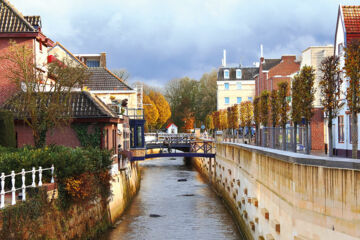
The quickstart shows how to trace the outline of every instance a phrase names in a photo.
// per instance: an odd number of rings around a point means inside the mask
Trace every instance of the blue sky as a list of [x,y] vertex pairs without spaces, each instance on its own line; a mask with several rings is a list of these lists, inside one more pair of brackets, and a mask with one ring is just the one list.
[[253,62],[257,62],[260,54],[260,44],[264,44],[264,57],[269,58],[278,58],[282,55],[289,54],[300,55],[308,46],[333,44],[337,14],[339,4],[354,5],[360,2],[353,0],[270,0],[124,0],[9,0],[15,7],[25,15],[41,15],[44,33],[55,41],[59,41],[73,53],[92,53],[107,52],[108,56],[107,63],[110,69],[126,68],[131,76],[131,81],[143,81],[149,85],[162,86],[171,79],[186,76],[199,79],[202,74],[220,66],[222,55],[222,50],[226,48],[228,62],[251,66]]

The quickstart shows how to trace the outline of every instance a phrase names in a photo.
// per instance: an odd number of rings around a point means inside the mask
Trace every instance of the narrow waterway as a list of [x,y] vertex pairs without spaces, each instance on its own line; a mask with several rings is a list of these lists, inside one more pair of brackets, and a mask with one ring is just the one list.
[[118,222],[113,230],[109,231],[103,238],[107,240],[116,240],[120,239],[133,240],[153,240],[194,239],[215,240],[224,239],[228,240],[235,239],[243,239],[240,234],[231,216],[221,201],[196,171],[190,167],[185,166],[182,158],[170,159],[166,158],[151,160],[141,163],[141,172],[142,176],[141,189],[129,208]]

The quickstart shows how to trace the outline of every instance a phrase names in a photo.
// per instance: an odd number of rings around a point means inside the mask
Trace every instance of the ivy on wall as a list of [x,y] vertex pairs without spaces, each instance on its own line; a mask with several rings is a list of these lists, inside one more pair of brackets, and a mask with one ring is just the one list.
[[91,147],[95,148],[100,146],[101,142],[101,129],[99,125],[95,125],[92,132],[89,132],[89,128],[90,124],[76,123],[78,124],[73,124],[71,125],[72,127],[75,131],[82,147]]

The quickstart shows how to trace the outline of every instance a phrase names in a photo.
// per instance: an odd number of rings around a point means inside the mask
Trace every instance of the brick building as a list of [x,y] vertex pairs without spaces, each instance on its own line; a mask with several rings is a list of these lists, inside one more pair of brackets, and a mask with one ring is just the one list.
[[[4,55],[8,52],[10,44],[10,40],[14,41],[19,44],[28,46],[32,51],[33,49],[35,65],[41,68],[47,60],[47,54],[48,48],[53,46],[53,41],[46,37],[41,30],[42,25],[40,16],[24,16],[12,5],[6,0],[0,0],[0,55]],[[17,91],[16,86],[7,77],[7,70],[12,65],[8,62],[2,62],[0,69],[0,105],[4,102]]]

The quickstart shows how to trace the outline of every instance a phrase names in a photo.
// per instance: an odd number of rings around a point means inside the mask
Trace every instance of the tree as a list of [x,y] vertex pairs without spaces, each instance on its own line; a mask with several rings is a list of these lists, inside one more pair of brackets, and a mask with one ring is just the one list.
[[346,99],[348,104],[352,119],[351,126],[352,153],[352,158],[357,158],[358,146],[358,119],[357,115],[360,111],[360,41],[356,40],[352,40],[345,49],[345,65],[344,69],[346,72],[346,77],[347,75],[349,85],[347,89]]
[[251,127],[253,120],[254,113],[253,110],[253,106],[251,102],[249,101],[245,101],[240,103],[240,111],[241,125],[243,128],[243,140],[244,138],[244,134],[245,128],[243,127],[246,127],[248,131],[249,143],[251,140]]
[[332,157],[333,155],[333,147],[332,124],[332,120],[336,118],[339,113],[340,109],[343,107],[344,103],[340,98],[341,92],[341,88],[342,80],[340,76],[341,71],[339,67],[339,57],[335,56],[329,56],[321,62],[320,70],[322,74],[319,84],[320,91],[321,97],[320,102],[324,108],[324,112],[328,119],[328,134],[329,152],[329,156]]
[[212,113],[210,112],[216,111],[217,101],[217,72],[218,71],[214,70],[209,73],[204,73],[199,82],[198,87],[198,93],[196,97],[196,106],[197,110],[195,111],[196,115],[196,119],[200,122],[204,122],[205,120],[206,115]]
[[286,126],[288,119],[289,104],[287,98],[289,90],[289,84],[286,82],[280,82],[278,85],[279,90],[278,91],[278,101],[279,107],[280,121],[280,125],[282,128],[282,149],[285,150],[286,150]]
[[293,144],[293,151],[296,152],[297,150],[297,127],[300,122],[301,122],[303,106],[302,99],[302,94],[303,96],[302,89],[302,84],[301,79],[299,74],[296,74],[293,79],[292,84],[291,90],[292,94],[292,98],[291,105],[292,103],[291,112],[291,119],[294,125]]
[[149,96],[145,95],[143,96],[143,100],[145,119],[146,123],[145,124],[146,129],[148,130],[155,126],[157,122],[159,115],[158,109],[156,108],[155,103],[151,100]]
[[315,97],[314,80],[315,82],[315,70],[310,66],[304,65],[300,72],[300,77],[302,84],[302,111],[305,122],[305,129],[306,153],[310,155],[311,144],[309,144],[309,126],[313,113],[312,108],[313,110],[313,104]]
[[206,129],[210,130],[208,131],[213,131],[214,129],[214,123],[213,114],[211,113],[212,114],[208,114],[206,117],[205,123]]
[[127,82],[130,76],[129,72],[125,69],[116,69],[112,70],[112,72],[113,73],[118,77],[125,82]]
[[187,114],[183,119],[184,124],[183,129],[184,132],[190,132],[193,128],[194,130],[194,125],[195,119],[193,115],[189,112],[187,112]]
[[271,113],[272,127],[273,127],[272,132],[272,147],[275,148],[275,127],[278,125],[279,121],[279,106],[278,95],[278,91],[274,89],[271,91],[270,100]]
[[228,109],[228,120],[229,124],[228,125],[231,130],[232,128],[232,131],[234,139],[235,139],[234,130],[239,128],[239,105],[235,104],[235,105],[229,108]]
[[170,107],[164,96],[159,92],[157,92],[151,91],[149,95],[150,98],[154,103],[158,111],[158,117],[157,121],[155,125],[156,128],[159,129],[168,121],[171,116],[171,112]]
[[260,114],[261,124],[263,125],[262,142],[262,146],[265,146],[266,141],[265,136],[265,129],[268,125],[269,115],[269,100],[270,96],[269,92],[265,90],[261,94],[260,106],[261,106]]
[[25,45],[21,45],[14,42],[10,42],[9,51],[1,56],[2,64],[2,69],[6,72],[8,77],[19,91],[19,95],[11,100],[11,106],[18,115],[32,130],[36,149],[45,146],[46,142],[46,135],[48,131],[56,127],[70,124],[72,112],[71,97],[74,88],[80,88],[88,77],[88,74],[84,66],[71,64],[68,60],[47,63],[42,66],[37,65],[34,61],[34,54],[33,49]]
[[214,127],[216,130],[220,129],[220,112],[218,111],[214,111],[212,114],[214,125]]
[[255,138],[256,136],[255,141],[256,145],[259,145],[259,127],[261,122],[260,115],[260,99],[259,97],[255,97],[253,103],[253,110],[254,120],[256,131]]
[[228,129],[228,123],[227,118],[228,120],[227,111],[228,110],[220,110],[219,116],[220,128],[221,130],[225,130]]

